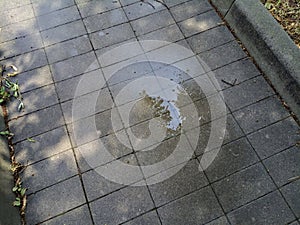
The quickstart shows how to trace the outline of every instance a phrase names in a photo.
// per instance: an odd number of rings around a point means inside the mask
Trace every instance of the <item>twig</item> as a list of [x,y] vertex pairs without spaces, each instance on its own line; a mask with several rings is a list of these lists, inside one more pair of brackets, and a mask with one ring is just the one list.
[[228,82],[222,79],[221,81],[226,84],[231,86],[235,86],[236,80],[235,78],[235,81],[232,83]]

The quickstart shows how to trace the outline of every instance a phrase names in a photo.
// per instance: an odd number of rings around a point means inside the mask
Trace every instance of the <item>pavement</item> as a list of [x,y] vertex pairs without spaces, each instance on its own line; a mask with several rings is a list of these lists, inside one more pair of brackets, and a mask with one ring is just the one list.
[[233,224],[299,224],[300,214],[300,175],[299,126],[268,83],[207,0],[165,0],[166,6],[155,1],[143,2],[136,0],[58,0],[54,1],[42,0],[2,0],[0,4],[2,13],[0,40],[0,64],[17,66],[20,74],[13,79],[18,79],[24,99],[25,109],[21,112],[17,111],[18,104],[15,100],[8,105],[10,131],[15,134],[13,141],[17,161],[27,167],[21,175],[23,186],[27,188],[26,224],[100,224],[163,224]]

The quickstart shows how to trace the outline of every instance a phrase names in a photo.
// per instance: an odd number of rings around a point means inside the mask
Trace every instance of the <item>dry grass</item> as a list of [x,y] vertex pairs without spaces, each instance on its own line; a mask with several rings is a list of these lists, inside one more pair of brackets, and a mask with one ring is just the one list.
[[299,48],[300,48],[300,0],[261,0],[262,2],[265,6],[270,12],[273,16],[281,25],[294,41]]

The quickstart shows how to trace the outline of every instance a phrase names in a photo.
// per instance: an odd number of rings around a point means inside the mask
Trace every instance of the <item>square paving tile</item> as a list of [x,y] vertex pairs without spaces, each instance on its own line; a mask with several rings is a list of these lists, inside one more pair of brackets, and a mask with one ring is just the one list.
[[234,39],[233,35],[228,31],[227,27],[221,26],[206,31],[191,37],[187,39],[188,43],[190,44],[192,48],[195,53],[199,53],[212,49],[216,47],[224,44]]
[[245,204],[262,196],[275,189],[275,185],[273,183],[271,179],[261,164],[257,164],[225,178],[222,180],[213,184],[212,185],[219,200],[225,211],[228,212]]
[[186,38],[187,37],[205,31],[214,27],[218,26],[222,21],[216,12],[212,10],[212,11],[207,12],[191,18],[186,20],[179,23],[179,26],[183,32]]
[[77,174],[78,172],[72,149],[68,151],[64,152],[39,162],[31,165],[26,168],[22,174],[21,172],[21,178],[23,182],[24,187],[28,187],[27,194],[33,193],[56,183],[71,177]]
[[100,14],[98,14],[91,16],[88,17],[83,20],[89,33],[94,32],[100,30],[106,29],[119,24],[124,23],[128,21],[124,12],[123,9],[119,8]]
[[280,102],[276,96],[273,96],[266,99],[237,111],[233,114],[237,121],[240,125],[243,130],[246,134],[253,132],[259,129],[267,126],[280,120],[285,118],[289,115],[286,109],[282,106]]
[[57,26],[71,22],[80,19],[80,16],[76,6],[73,5],[73,6],[56,11],[50,13],[45,15],[39,16],[37,18],[38,23],[40,30],[41,31]]
[[268,225],[275,224],[286,224],[293,221],[295,219],[293,215],[287,205],[284,201],[280,194],[276,191],[265,196],[242,207],[228,214],[229,219],[232,225],[236,225],[241,224],[245,225],[260,224]]
[[78,4],[77,4],[82,17],[86,17],[91,16],[97,14],[103,13],[117,8],[120,8],[121,6],[119,2],[120,1],[83,1],[79,2],[77,1]]
[[92,50],[92,45],[91,47],[90,41],[87,35],[85,35],[80,37],[66,41],[59,43],[55,44],[45,48],[46,53],[50,64],[70,58],[79,55],[86,53]]
[[299,127],[292,117],[288,117],[290,118],[285,119],[267,127],[256,132],[248,136],[249,140],[256,151],[261,158],[265,158],[270,156],[281,151],[290,147],[296,144],[300,139]]
[[90,204],[92,213],[95,223],[100,225],[105,224],[119,224],[127,221],[140,215],[141,214],[146,212],[154,208],[154,206],[148,191],[146,187],[134,187],[130,186],[120,190],[95,201]]
[[213,221],[206,224],[204,225],[229,225],[229,224],[226,217],[224,216],[223,216],[219,218],[215,220],[213,220]]
[[224,83],[225,80],[225,82],[233,84],[233,83],[238,84],[244,81],[248,80],[257,76],[260,74],[259,70],[257,69],[250,59],[243,59],[236,62],[229,64],[214,71],[213,72],[214,77],[216,78],[220,86],[221,90],[231,87],[231,85]]
[[59,0],[55,1],[39,0],[33,0],[32,2],[32,6],[34,10],[35,14],[35,15],[39,16],[40,15],[47,14],[54,11],[64,8],[74,5],[74,0]]
[[63,224],[67,224],[80,225],[84,224],[87,225],[91,225],[93,224],[91,218],[89,210],[87,206],[88,205],[84,205],[61,215],[41,224],[42,225],[48,225]]
[[144,225],[146,224],[159,225],[161,224],[157,214],[156,211],[152,211],[148,213],[147,213],[132,220],[125,223],[124,225]]
[[1,51],[0,60],[2,60],[8,58],[14,57],[18,55],[26,53],[42,48],[43,46],[41,35],[38,33],[33,33],[33,34],[26,36],[22,38],[13,40],[0,44]]
[[[208,182],[203,172],[199,172],[199,164],[197,160],[193,159],[186,164],[180,171],[173,176],[164,181],[160,183],[154,184],[149,186],[150,191],[153,198],[156,206],[158,207],[167,203],[183,196],[199,189],[204,186],[208,184]],[[162,178],[166,174],[161,174]]]
[[40,134],[59,127],[64,124],[63,117],[61,110],[58,104],[49,108],[43,109],[39,111],[30,114],[25,117],[21,117],[16,120],[13,120],[9,122],[10,129],[15,135],[13,142],[15,143],[23,140]]
[[300,216],[300,191],[299,193],[300,187],[300,181],[299,179],[281,188],[281,191],[284,197],[293,211],[299,220]]
[[[255,152],[249,143],[245,138],[242,138],[225,145],[220,149],[216,157],[212,163],[205,171],[210,181],[213,182],[240,170],[244,168],[253,164],[258,161],[258,157],[256,156]],[[205,168],[208,160],[214,152],[216,150],[212,150],[205,153],[198,158],[201,160],[201,165]]]
[[33,163],[47,158],[54,155],[65,151],[72,148],[69,139],[66,128],[63,126],[53,130],[34,137],[33,138],[35,142],[29,142],[27,139],[14,145],[16,156],[17,161],[25,165],[29,165]]
[[227,89],[223,91],[225,101],[231,111],[235,111],[246,106],[263,99],[270,96],[274,94],[274,92],[262,76],[259,76],[242,83],[233,87]]
[[23,100],[25,107],[21,112],[18,111],[18,107],[20,103],[19,101],[13,101],[8,104],[9,118],[10,119],[25,115],[45,108],[50,107],[56,104],[58,104],[58,100],[54,85],[50,83],[50,85],[39,88],[22,94]]
[[134,33],[129,23],[125,23],[120,25],[112,27],[102,31],[98,31],[89,35],[94,49],[99,49],[110,46],[111,45],[119,43],[135,37]]
[[161,219],[163,225],[171,224],[174,225],[178,225],[187,224],[191,225],[202,224],[206,223],[222,215],[222,210],[218,203],[216,198],[213,192],[210,187],[207,187],[195,192],[164,206],[158,209],[158,212]]
[[53,81],[49,66],[48,65],[36,69],[30,70],[30,71],[18,74],[18,76],[11,79],[14,82],[18,81],[22,86],[21,90],[23,94],[24,93],[53,83]]
[[177,22],[179,22],[197,15],[208,11],[213,9],[211,5],[206,1],[202,0],[193,0],[191,1],[186,1],[185,3],[177,5],[171,8],[170,10],[176,21]]
[[137,20],[132,21],[131,24],[136,35],[139,36],[168,26],[175,23],[175,22],[170,13],[168,10],[162,10],[164,11],[157,12],[153,14],[143,17]]
[[26,215],[31,215],[27,217],[27,224],[37,224],[58,215],[71,209],[79,206],[85,203],[85,200],[83,191],[79,177],[75,177],[45,189],[32,195],[28,196],[26,211]]
[[98,63],[95,55],[93,51],[88,53],[76,56],[75,57],[64,60],[51,65],[52,74],[55,81],[61,81],[79,75],[95,70],[99,68],[99,64]]
[[150,4],[148,4],[140,1],[135,3],[124,7],[124,10],[129,20],[134,20],[154,13],[162,10],[166,8],[160,3],[155,1],[150,2],[152,3]]
[[265,160],[264,161],[265,166],[267,167],[268,171],[274,180],[277,185],[280,186],[284,185],[289,182],[292,178],[299,176],[300,172],[300,148],[296,146],[293,147],[275,155]]
[[64,41],[86,34],[86,31],[83,22],[80,20],[78,20],[73,22],[69,23],[56,27],[43,31],[41,33],[44,43],[45,46],[47,46]]
[[199,54],[200,59],[204,61],[208,66],[211,70],[213,70],[219,68],[228,64],[246,57],[245,53],[241,48],[236,41],[233,41],[228,43],[203,53]]

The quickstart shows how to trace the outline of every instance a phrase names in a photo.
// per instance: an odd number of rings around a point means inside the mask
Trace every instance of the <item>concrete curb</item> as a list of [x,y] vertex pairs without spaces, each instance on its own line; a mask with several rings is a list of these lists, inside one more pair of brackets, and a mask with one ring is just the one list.
[[[10,158],[8,144],[6,138],[0,136],[0,194],[1,198],[0,205],[0,225],[21,225],[21,219],[18,208],[12,206],[13,201],[15,200],[15,196],[13,192],[12,193],[12,188],[14,184],[13,176],[10,170]],[[6,127],[4,121],[2,108],[0,105],[0,131],[4,131]]]
[[214,5],[220,12],[238,37],[247,49],[250,54],[255,60],[258,65],[271,82],[277,91],[300,120],[300,62],[300,50],[272,16],[258,0],[211,0]]

